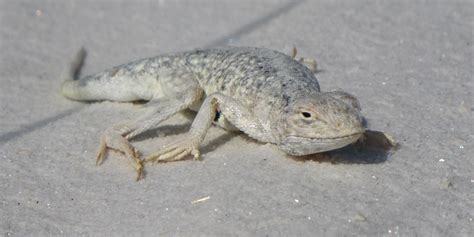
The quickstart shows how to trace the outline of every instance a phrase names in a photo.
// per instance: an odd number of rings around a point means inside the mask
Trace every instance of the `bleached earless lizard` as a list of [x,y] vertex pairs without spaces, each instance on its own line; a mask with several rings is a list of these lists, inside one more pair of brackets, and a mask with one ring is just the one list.
[[[274,144],[288,154],[297,156],[323,152],[343,147],[358,140],[364,131],[359,103],[355,97],[343,91],[322,92],[311,68],[306,65],[304,60],[295,60],[296,50],[292,57],[269,49],[244,47],[226,47],[191,51],[148,58],[111,68],[103,72],[81,78],[75,78],[85,58],[85,51],[81,50],[73,62],[61,89],[63,95],[70,99],[84,101],[96,101],[105,100],[125,102],[141,100],[147,100],[141,117],[132,122],[126,122],[113,126],[106,130],[102,136],[97,157],[97,164],[101,163],[108,148],[119,150],[132,160],[140,180],[144,162],[164,162],[180,160],[189,155],[199,158],[199,147],[212,123],[228,130],[240,130],[252,138],[261,142]],[[175,114],[186,109],[198,111],[189,131],[177,142],[167,145],[162,149],[141,159],[137,150],[128,141],[141,133],[157,127],[163,121]]]

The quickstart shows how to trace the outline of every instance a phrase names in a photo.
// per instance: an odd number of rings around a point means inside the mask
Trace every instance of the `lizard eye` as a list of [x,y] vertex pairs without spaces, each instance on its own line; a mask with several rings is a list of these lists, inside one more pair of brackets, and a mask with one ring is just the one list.
[[305,118],[311,118],[311,113],[307,112],[301,112],[301,115]]

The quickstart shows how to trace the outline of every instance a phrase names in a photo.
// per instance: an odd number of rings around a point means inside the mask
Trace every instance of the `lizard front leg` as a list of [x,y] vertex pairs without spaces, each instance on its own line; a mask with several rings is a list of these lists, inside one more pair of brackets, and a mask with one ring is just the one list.
[[166,162],[180,160],[189,155],[193,155],[196,160],[200,155],[199,148],[205,136],[215,117],[217,111],[221,112],[224,117],[240,130],[252,137],[260,141],[267,142],[271,142],[274,140],[266,129],[262,125],[259,119],[251,113],[251,111],[239,102],[230,97],[218,93],[214,93],[207,97],[203,103],[197,115],[192,124],[190,131],[186,134],[184,139],[166,146],[161,150],[150,155],[145,158],[145,162]]

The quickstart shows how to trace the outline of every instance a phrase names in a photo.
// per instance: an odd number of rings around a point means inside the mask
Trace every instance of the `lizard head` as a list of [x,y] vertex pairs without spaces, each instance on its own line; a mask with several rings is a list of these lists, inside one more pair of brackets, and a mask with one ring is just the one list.
[[[285,109],[280,134],[281,134],[279,147],[288,154],[293,155],[304,155],[322,152],[340,148],[357,141],[365,129],[362,123],[362,118],[360,114],[360,109],[355,98],[351,101],[348,101],[341,97],[333,96],[329,93],[320,93],[316,96],[298,99],[292,103]],[[355,100],[356,104],[350,102],[354,102]]]

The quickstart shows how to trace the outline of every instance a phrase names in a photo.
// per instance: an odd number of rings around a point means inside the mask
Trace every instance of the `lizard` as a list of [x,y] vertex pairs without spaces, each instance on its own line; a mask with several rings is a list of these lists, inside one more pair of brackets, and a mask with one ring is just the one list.
[[[365,131],[362,120],[360,104],[355,96],[341,90],[322,92],[315,76],[316,63],[304,59],[296,60],[296,48],[292,56],[276,51],[264,48],[246,47],[220,47],[222,48],[200,49],[150,57],[114,67],[107,70],[80,78],[78,75],[84,61],[86,53],[82,47],[68,69],[61,87],[61,94],[70,99],[81,101],[104,101],[131,102],[141,100],[147,101],[143,108],[140,117],[111,126],[102,134],[96,159],[97,166],[102,163],[108,149],[118,150],[130,159],[137,173],[137,181],[141,178],[145,163],[167,162],[181,160],[190,155],[196,159],[200,157],[199,149],[210,126],[214,124],[230,131],[240,131],[260,142],[274,144],[288,155],[299,156],[323,152],[340,148],[357,141]],[[138,151],[129,141],[139,134],[158,127],[161,122],[186,109],[192,110],[197,112],[188,132],[178,141],[167,144],[160,150],[152,153],[142,159]]]

